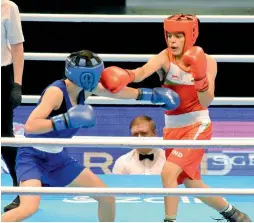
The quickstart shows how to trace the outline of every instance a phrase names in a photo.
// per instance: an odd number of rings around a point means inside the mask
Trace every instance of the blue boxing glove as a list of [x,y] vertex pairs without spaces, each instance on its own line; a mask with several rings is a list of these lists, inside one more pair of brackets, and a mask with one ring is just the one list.
[[180,98],[178,94],[174,91],[170,89],[166,88],[162,88],[158,87],[158,88],[151,89],[147,88],[139,88],[139,95],[137,99],[138,100],[150,101],[153,103],[164,103],[164,105],[162,107],[167,110],[173,110],[177,108],[180,104]]
[[51,118],[53,125],[54,130],[58,131],[61,130],[71,128],[81,128],[81,127],[85,128],[89,128],[94,126],[96,121],[95,114],[94,116],[93,108],[89,105],[77,105],[77,106],[70,108],[65,114],[61,114],[53,117]]

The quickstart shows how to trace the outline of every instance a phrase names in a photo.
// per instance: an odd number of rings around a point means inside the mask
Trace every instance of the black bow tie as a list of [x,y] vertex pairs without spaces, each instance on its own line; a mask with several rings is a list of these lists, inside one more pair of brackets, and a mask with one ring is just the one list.
[[141,161],[145,159],[148,159],[152,161],[154,160],[154,154],[139,154],[139,160]]

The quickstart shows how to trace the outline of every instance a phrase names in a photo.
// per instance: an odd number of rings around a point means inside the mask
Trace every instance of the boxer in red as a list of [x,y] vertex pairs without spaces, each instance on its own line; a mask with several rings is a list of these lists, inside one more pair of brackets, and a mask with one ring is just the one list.
[[[217,72],[217,63],[215,59],[205,53],[201,47],[194,45],[199,34],[199,21],[197,17],[193,15],[178,14],[169,17],[164,20],[164,30],[166,41],[168,47],[158,54],[152,57],[145,65],[134,70],[125,70],[118,67],[109,67],[104,70],[101,78],[101,82],[104,87],[113,93],[119,92],[131,82],[139,82],[150,76],[155,72],[163,73],[163,78],[164,82],[162,87],[172,90],[178,94],[180,98],[180,104],[176,109],[165,112],[165,127],[163,133],[164,140],[210,140],[212,135],[212,124],[209,115],[208,107],[212,101],[214,97],[215,80]],[[198,149],[166,149],[167,162],[165,164],[161,175],[164,188],[176,188],[179,184],[183,184],[187,187],[200,188],[209,188],[202,182],[199,169],[205,149],[202,148]],[[238,210],[222,198],[217,197],[199,197],[204,203],[218,211],[227,221],[234,222],[251,222],[250,218],[245,214]],[[176,221],[178,205],[178,197],[165,197],[164,201],[165,205],[165,215],[164,222],[172,222]],[[149,93],[146,89],[142,91],[143,97]]]

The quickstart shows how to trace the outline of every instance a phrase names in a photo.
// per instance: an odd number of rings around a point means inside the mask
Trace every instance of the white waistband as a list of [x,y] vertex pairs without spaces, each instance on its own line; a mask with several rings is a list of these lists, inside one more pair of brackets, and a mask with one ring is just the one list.
[[209,111],[207,110],[203,110],[201,111],[197,111],[184,114],[176,115],[166,115],[165,113],[165,127],[168,128],[178,128],[186,126],[193,124],[197,122],[211,122],[209,115]]
[[35,146],[37,147],[32,147],[34,148],[41,151],[51,153],[60,153],[63,149],[63,147],[49,146],[45,146],[41,147],[39,146]]

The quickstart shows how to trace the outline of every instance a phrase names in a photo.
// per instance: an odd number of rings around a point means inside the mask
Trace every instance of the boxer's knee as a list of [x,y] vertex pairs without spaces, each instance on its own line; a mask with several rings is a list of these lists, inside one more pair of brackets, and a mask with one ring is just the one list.
[[[39,210],[40,200],[40,196],[34,195],[28,195],[30,196],[22,195],[24,196],[20,196],[20,204],[19,208],[23,210],[25,214],[25,215],[30,216],[37,212],[38,208]],[[20,182],[20,187],[41,187],[42,185],[41,181],[37,179],[32,179],[28,180]]]
[[28,196],[22,195],[24,196],[20,196],[20,204],[17,208],[13,209],[15,211],[15,215],[16,221],[21,221],[31,216],[37,212],[39,208],[40,201],[40,197],[38,196]]
[[180,175],[182,171],[181,167],[180,167],[176,164],[172,162],[166,161],[164,165],[161,173],[161,177],[163,182],[163,184],[169,184],[167,185],[174,184],[178,181],[177,180],[178,176]]
[[39,204],[40,202],[36,203],[35,203],[28,205],[22,205],[22,204],[17,208],[20,208],[21,213],[23,213],[24,217],[28,217],[31,216],[37,212],[39,208]]

